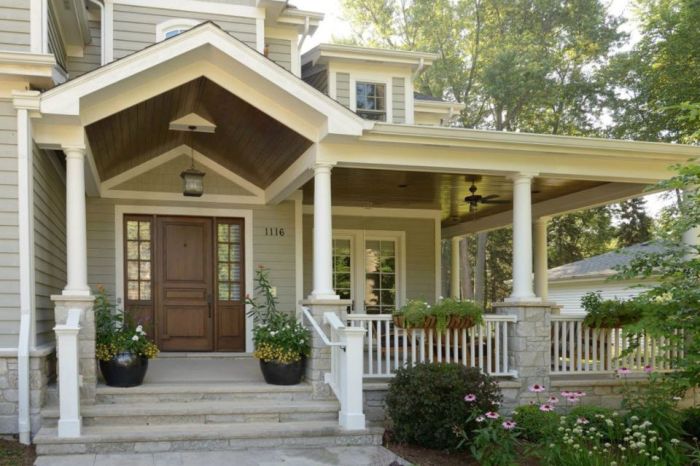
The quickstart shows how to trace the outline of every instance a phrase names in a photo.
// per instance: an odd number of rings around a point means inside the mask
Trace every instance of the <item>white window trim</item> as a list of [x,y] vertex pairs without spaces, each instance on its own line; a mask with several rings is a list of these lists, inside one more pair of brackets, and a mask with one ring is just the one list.
[[[244,249],[245,271],[245,285],[247,294],[254,289],[253,248],[253,210],[235,209],[223,209],[194,207],[170,206],[128,205],[115,205],[115,291],[117,306],[121,308],[124,304],[124,243],[123,238],[125,214],[164,215],[179,215],[234,218],[244,218]],[[252,317],[248,316],[249,306],[246,304],[246,352],[254,351],[253,340],[253,322]]]
[[353,230],[333,229],[333,239],[351,239],[351,297],[353,301],[353,313],[365,313],[365,289],[364,284],[365,270],[364,261],[366,240],[391,240],[396,242],[396,271],[397,275],[396,286],[396,307],[398,308],[406,302],[406,250],[405,231],[365,230]]
[[202,23],[200,21],[191,19],[183,18],[177,18],[164,21],[156,25],[156,43],[165,40],[167,33],[176,30],[185,30],[190,29]]
[[350,108],[353,112],[357,112],[357,101],[356,86],[358,82],[363,83],[381,84],[385,85],[386,123],[393,123],[393,98],[392,77],[384,75],[371,74],[351,73],[350,76],[350,87],[349,91],[350,97]]

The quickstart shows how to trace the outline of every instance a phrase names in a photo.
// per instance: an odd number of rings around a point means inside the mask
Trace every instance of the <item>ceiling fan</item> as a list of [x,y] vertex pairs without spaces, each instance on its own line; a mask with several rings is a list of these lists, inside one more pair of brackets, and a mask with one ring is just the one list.
[[464,198],[464,200],[469,206],[469,212],[474,214],[477,210],[479,204],[510,204],[512,200],[497,199],[501,196],[497,194],[488,195],[484,196],[476,194],[477,190],[474,179],[471,180],[471,185],[469,188],[470,195]]

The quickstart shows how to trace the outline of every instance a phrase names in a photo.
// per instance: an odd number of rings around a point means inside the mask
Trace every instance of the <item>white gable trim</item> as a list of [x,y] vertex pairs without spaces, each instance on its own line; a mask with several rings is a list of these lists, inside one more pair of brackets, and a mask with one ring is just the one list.
[[[276,101],[259,89],[259,83],[247,83],[234,75],[229,68],[218,62],[209,47],[213,47],[248,69],[298,102],[305,104],[326,119],[325,128],[316,128],[315,141],[329,133],[358,136],[366,129],[371,129],[375,123],[364,120],[328,97],[276,65],[254,50],[229,35],[214,25],[207,23],[86,74],[42,94],[41,109],[42,114],[80,116],[84,125],[126,108],[200,76],[206,76],[229,90],[237,89],[239,98],[254,99],[253,105],[307,137],[312,136],[308,130],[300,132],[304,125],[298,113]],[[200,62],[193,63],[179,64],[176,73],[162,73],[158,75],[157,84],[147,85],[145,76],[139,80],[136,89],[99,102],[100,111],[87,117],[81,107],[81,99],[185,55],[200,52]]]
[[135,6],[147,8],[157,8],[169,10],[175,10],[234,16],[250,18],[265,18],[265,12],[264,8],[260,8],[242,5],[237,5],[218,2],[213,2],[197,0],[112,0],[112,4]]
[[200,198],[185,197],[178,193],[147,192],[113,189],[123,183],[171,161],[183,155],[187,155],[192,151],[188,145],[183,144],[107,180],[103,181],[100,185],[101,196],[107,198],[142,199],[147,198],[157,200],[168,200],[204,202],[215,202],[253,204],[265,204],[265,191],[249,181],[197,151],[194,151],[194,160],[199,163],[251,193],[251,195],[221,195],[205,194]]

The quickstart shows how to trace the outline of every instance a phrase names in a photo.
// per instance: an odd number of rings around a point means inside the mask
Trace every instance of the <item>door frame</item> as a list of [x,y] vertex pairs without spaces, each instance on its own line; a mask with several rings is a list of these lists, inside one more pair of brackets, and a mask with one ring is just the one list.
[[[254,290],[253,259],[253,211],[248,209],[235,209],[192,207],[145,205],[128,205],[116,204],[115,212],[115,291],[117,306],[123,308],[124,298],[124,223],[124,214],[179,216],[203,217],[244,218],[244,260],[245,286],[246,290]],[[246,304],[246,340],[245,351],[249,353],[254,351],[252,335],[253,325],[252,318],[248,316],[249,306]]]

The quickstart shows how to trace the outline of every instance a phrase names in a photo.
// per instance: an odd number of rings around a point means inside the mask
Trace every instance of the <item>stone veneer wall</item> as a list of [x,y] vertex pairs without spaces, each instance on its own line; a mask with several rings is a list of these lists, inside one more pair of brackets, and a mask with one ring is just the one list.
[[[0,356],[0,434],[18,434],[18,368],[16,356]],[[48,354],[41,354],[30,357],[30,409],[32,434],[36,433],[41,425],[41,416],[40,411],[45,402],[47,395],[47,389],[49,382],[55,379],[55,353],[52,349]]]

